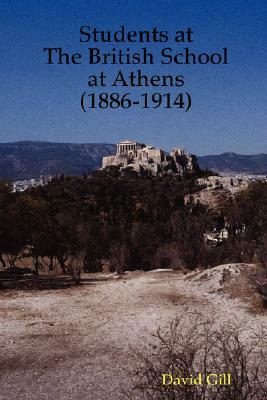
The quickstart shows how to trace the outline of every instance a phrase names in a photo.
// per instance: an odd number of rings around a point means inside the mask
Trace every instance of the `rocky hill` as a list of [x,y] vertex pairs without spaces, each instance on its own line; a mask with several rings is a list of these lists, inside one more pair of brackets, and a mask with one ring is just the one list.
[[[18,180],[23,179],[36,178],[42,175],[54,175],[57,173],[63,173],[66,175],[80,175],[84,172],[89,172],[101,167],[102,157],[116,153],[116,144],[99,144],[101,143],[81,144],[57,143],[47,142],[29,141],[26,142],[0,143],[0,179],[5,179]],[[233,153],[225,153],[221,155],[211,155],[198,157],[199,164],[202,169],[206,168],[220,172],[231,172],[244,173],[267,174],[267,154],[251,155],[241,155]]]
[[175,148],[169,153],[163,151],[163,150],[150,145],[127,140],[117,144],[117,154],[105,157],[103,157],[102,168],[119,167],[121,171],[129,168],[137,173],[141,176],[145,176],[150,175],[159,177],[164,175],[181,176],[196,174],[199,174],[200,170],[196,156],[191,154],[186,153],[184,149],[179,148]]

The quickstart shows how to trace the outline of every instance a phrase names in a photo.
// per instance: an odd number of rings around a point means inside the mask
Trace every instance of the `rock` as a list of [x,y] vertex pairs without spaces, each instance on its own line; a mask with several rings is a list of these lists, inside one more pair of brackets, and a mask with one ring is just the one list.
[[130,169],[136,172],[140,175],[147,175],[147,174],[155,176],[170,175],[177,175],[181,176],[201,172],[195,155],[187,154],[182,148],[174,148],[170,154],[154,147],[149,145],[143,144],[128,140],[117,144],[117,154],[103,157],[102,164],[102,169],[104,169],[112,166],[116,166],[120,167],[120,170]]

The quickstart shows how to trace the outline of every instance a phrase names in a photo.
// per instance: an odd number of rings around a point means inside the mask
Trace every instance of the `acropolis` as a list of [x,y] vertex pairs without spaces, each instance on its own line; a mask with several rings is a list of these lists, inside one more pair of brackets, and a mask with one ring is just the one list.
[[133,170],[142,175],[147,174],[155,176],[159,176],[167,174],[174,175],[178,175],[182,176],[186,174],[191,174],[199,170],[199,168],[196,156],[186,153],[184,149],[180,148],[175,148],[169,153],[150,145],[140,143],[130,140],[125,140],[117,144],[117,150],[116,155],[114,155],[103,157],[102,164],[102,169],[108,168],[114,166],[116,166],[123,170],[127,168]]

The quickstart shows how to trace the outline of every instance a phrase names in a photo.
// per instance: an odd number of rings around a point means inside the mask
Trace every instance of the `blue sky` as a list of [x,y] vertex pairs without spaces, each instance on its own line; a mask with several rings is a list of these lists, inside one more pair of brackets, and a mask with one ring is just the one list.
[[[129,138],[156,145],[168,150],[175,146],[181,146],[196,154],[214,154],[230,151],[247,154],[267,152],[266,126],[267,116],[266,51],[267,35],[266,31],[267,9],[267,0],[243,0],[139,1],[134,1],[36,0],[20,1],[1,1],[0,11],[1,41],[1,89],[0,93],[1,117],[0,142],[24,140],[42,140],[64,142],[114,142]],[[74,52],[83,52],[87,45],[79,43],[79,29],[83,25],[104,29],[116,30],[122,25],[131,30],[157,29],[172,32],[192,27],[194,34],[194,43],[190,46],[197,52],[213,52],[224,47],[229,49],[229,65],[207,66],[164,66],[158,65],[141,68],[149,74],[182,74],[185,78],[184,89],[191,93],[193,101],[192,110],[187,113],[172,109],[143,110],[136,108],[129,110],[98,110],[82,113],[79,103],[81,94],[86,88],[88,76],[102,70],[108,74],[114,74],[118,68],[104,66],[92,67],[85,64],[77,66],[46,65],[46,59],[42,50],[45,47],[62,47]],[[134,65],[121,68],[125,73],[139,68]],[[151,49],[157,51],[156,44],[149,44]],[[144,89],[136,89],[135,93],[143,93]]]

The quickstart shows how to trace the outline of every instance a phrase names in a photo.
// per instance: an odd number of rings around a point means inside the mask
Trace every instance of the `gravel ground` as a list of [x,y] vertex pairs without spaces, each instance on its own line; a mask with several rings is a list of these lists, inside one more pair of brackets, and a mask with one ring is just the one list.
[[[121,279],[112,274],[108,275],[97,274],[84,276],[86,280],[82,285],[59,290],[3,291],[0,295],[0,331],[1,353],[0,400],[8,400],[64,400],[72,399],[79,400],[118,400],[126,398],[121,394],[121,386],[126,390],[131,386],[132,376],[129,371],[134,367],[131,347],[141,350],[145,347],[158,326],[164,326],[176,316],[189,311],[200,311],[205,315],[212,315],[222,323],[232,319],[246,325],[246,335],[250,334],[252,328],[263,324],[267,327],[266,315],[263,310],[252,311],[250,299],[242,294],[234,296],[239,283],[234,283],[241,270],[247,270],[251,266],[237,265],[232,267],[228,265],[219,267],[207,276],[204,272],[185,274],[170,271],[138,272],[127,273]],[[233,284],[229,286],[229,275],[233,276]],[[231,273],[223,273],[226,268]],[[224,284],[228,290],[222,290]]]

